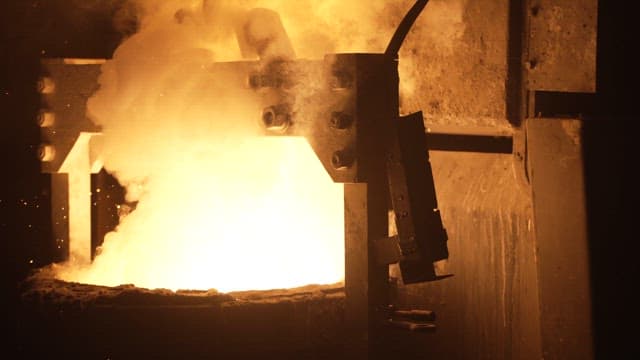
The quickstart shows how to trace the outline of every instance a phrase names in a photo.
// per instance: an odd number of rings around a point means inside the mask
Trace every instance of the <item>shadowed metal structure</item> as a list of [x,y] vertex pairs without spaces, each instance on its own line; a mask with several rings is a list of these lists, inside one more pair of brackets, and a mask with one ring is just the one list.
[[[414,355],[437,358],[593,358],[590,277],[583,161],[583,124],[588,121],[595,84],[596,0],[566,1],[460,1],[462,30],[451,31],[460,36],[446,47],[414,45],[408,54],[434,65],[416,71],[415,100],[399,99],[398,53],[405,38],[410,42],[412,25],[428,1],[417,1],[398,28],[385,53],[329,54],[317,62],[297,59],[283,29],[275,29],[269,42],[245,26],[238,38],[243,54],[259,56],[260,60],[210,64],[211,76],[222,73],[248,97],[258,99],[264,110],[255,117],[265,136],[305,136],[332,180],[344,184],[345,236],[345,288],[291,289],[291,293],[193,294],[152,293],[129,287],[118,289],[89,288],[39,279],[26,285],[27,332],[44,323],[42,336],[88,344],[79,350],[98,356],[135,353],[136,344],[126,338],[145,333],[144,345],[177,354],[192,343],[197,354],[206,356],[232,345],[227,356],[240,349],[255,355],[264,351],[292,355],[284,347],[303,357],[342,354],[376,357]],[[43,76],[39,88],[44,104],[40,112],[42,173],[51,174],[51,215],[66,220],[52,223],[57,261],[72,254],[90,262],[105,230],[95,231],[118,200],[90,196],[93,178],[102,177],[100,130],[85,117],[86,100],[94,93],[102,59],[59,58],[42,60]],[[320,84],[314,92],[297,95],[295,90],[309,83]],[[293,105],[303,96],[313,111],[302,112]],[[279,23],[273,12],[257,11],[247,21],[264,16]],[[76,336],[94,323],[108,324],[104,328],[94,327],[86,337]],[[389,234],[389,210],[393,210],[396,234]],[[167,329],[176,322],[195,336]],[[399,109],[414,107],[423,110],[402,116]],[[166,337],[177,339],[175,343],[161,341]],[[434,282],[452,273],[454,278]],[[209,334],[220,336],[212,344]],[[447,264],[436,264],[452,255]]]
[[[348,345],[356,354],[367,353],[368,341],[374,341],[389,319],[394,324],[406,324],[411,329],[435,329],[432,322],[424,324],[409,318],[399,322],[392,321],[394,311],[388,313],[388,264],[399,262],[405,284],[437,280],[443,277],[436,274],[433,263],[448,258],[447,238],[438,209],[421,112],[401,119],[399,112],[397,52],[406,34],[426,3],[420,0],[400,25],[385,54],[330,54],[322,61],[296,61],[277,14],[266,10],[252,12],[238,34],[243,52],[254,52],[260,56],[260,61],[216,63],[209,66],[212,79],[222,73],[232,87],[244,89],[244,97],[263,103],[262,121],[266,135],[289,136],[304,136],[333,180],[344,184],[345,230],[345,316],[349,337]],[[92,247],[90,223],[90,175],[101,170],[100,131],[84,115],[87,99],[97,87],[97,75],[104,60],[55,59],[42,62],[46,72],[40,89],[48,107],[42,113],[43,120],[55,117],[56,121],[43,121],[43,172],[68,175],[53,184],[54,212],[66,211],[69,218],[68,234],[60,234],[60,238],[69,238],[68,255],[88,264],[96,250]],[[263,37],[251,32],[253,21],[270,22],[273,35]],[[388,209],[394,209],[398,235],[388,237]],[[305,103],[305,107],[294,113],[292,109],[296,100]],[[317,91],[302,91],[307,84],[315,84]],[[73,160],[73,166],[64,165]]]

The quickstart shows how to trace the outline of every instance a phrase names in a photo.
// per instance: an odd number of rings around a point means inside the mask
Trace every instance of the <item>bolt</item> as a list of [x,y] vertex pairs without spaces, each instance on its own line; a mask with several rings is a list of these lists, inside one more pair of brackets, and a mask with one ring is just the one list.
[[39,157],[41,161],[45,162],[52,161],[55,157],[55,148],[51,145],[46,144],[42,144],[39,148],[38,153],[38,157]]
[[330,123],[333,128],[340,129],[346,129],[352,124],[353,120],[352,116],[343,112],[332,112],[331,116]]
[[279,104],[281,105],[272,106],[264,109],[262,115],[262,120],[264,125],[268,130],[272,130],[281,131],[286,129],[290,125],[291,121],[291,116],[289,112],[289,107],[285,104]]
[[350,152],[343,150],[338,151],[334,152],[331,158],[331,163],[334,168],[337,169],[348,167],[352,165],[354,160],[352,154],[351,156]]
[[37,88],[40,93],[45,94],[50,94],[54,92],[55,88],[55,84],[53,80],[49,77],[41,77],[38,82],[37,84]]
[[41,127],[49,127],[53,125],[55,120],[55,114],[51,112],[47,111],[41,111],[38,116],[38,122]]

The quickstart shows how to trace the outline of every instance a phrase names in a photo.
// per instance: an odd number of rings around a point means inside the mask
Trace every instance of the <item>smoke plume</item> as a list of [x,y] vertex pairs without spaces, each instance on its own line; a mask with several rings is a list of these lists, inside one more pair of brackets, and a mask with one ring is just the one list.
[[[219,289],[224,291],[298,286],[313,283],[332,283],[342,280],[344,267],[343,202],[341,185],[332,183],[307,143],[301,138],[268,138],[261,136],[258,120],[262,109],[254,93],[242,86],[234,74],[211,70],[216,62],[237,61],[252,55],[242,51],[236,35],[238,25],[251,9],[262,8],[277,12],[288,34],[293,51],[298,58],[319,59],[331,52],[383,52],[397,25],[413,1],[384,1],[185,0],[181,1],[138,1],[126,10],[136,9],[138,31],[127,38],[103,66],[99,80],[100,88],[88,102],[88,115],[103,131],[103,166],[127,189],[127,200],[137,202],[137,208],[122,219],[116,230],[108,234],[94,262],[88,268],[71,262],[58,267],[58,276],[66,280],[108,285],[132,283],[142,287]],[[436,8],[446,2],[433,1]],[[412,68],[421,64],[408,61]],[[124,18],[130,23],[130,12]],[[457,36],[455,30],[446,36]]]

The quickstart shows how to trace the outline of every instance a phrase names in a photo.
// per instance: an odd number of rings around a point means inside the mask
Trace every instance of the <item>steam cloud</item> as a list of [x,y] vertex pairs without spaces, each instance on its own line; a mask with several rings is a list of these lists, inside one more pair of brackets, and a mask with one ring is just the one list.
[[[185,1],[138,1],[133,8],[138,9],[138,31],[123,42],[102,69],[100,88],[87,104],[91,120],[102,126],[104,167],[127,189],[127,201],[138,201],[137,209],[123,219],[116,230],[106,236],[100,254],[88,268],[70,262],[58,268],[58,276],[65,280],[110,285],[129,283],[152,288],[216,288],[224,291],[281,287],[341,281],[343,274],[343,217],[342,186],[332,183],[306,143],[299,139],[279,139],[259,137],[260,105],[248,90],[237,86],[233,75],[212,74],[211,66],[213,62],[241,60],[242,56],[235,34],[239,19],[251,8],[270,8],[279,13],[298,57],[316,59],[333,52],[383,52],[388,40],[412,1],[355,1],[219,0]],[[446,2],[434,0],[429,6],[441,9]],[[447,36],[458,36],[459,28]],[[414,68],[420,63],[406,62]]]

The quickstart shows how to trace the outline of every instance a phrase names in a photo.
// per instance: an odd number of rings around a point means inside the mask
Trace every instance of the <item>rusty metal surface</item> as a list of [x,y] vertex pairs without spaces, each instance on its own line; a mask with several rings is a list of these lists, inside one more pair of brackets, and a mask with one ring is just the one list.
[[581,120],[538,118],[526,122],[534,209],[540,300],[543,355],[547,359],[593,359],[592,339],[591,298],[585,190],[581,137]]
[[596,55],[597,33],[597,0],[530,0],[528,15],[529,28],[528,35],[528,57],[526,65],[528,81],[527,88],[531,90],[562,91],[567,92],[596,92]]

